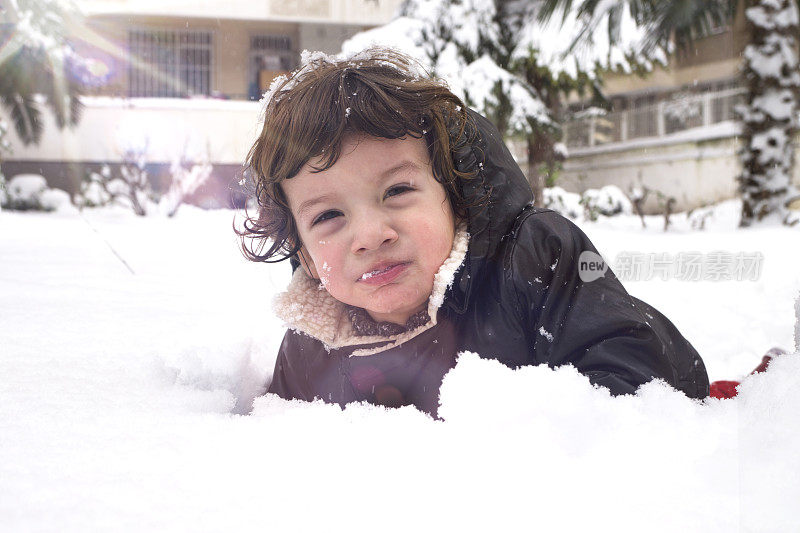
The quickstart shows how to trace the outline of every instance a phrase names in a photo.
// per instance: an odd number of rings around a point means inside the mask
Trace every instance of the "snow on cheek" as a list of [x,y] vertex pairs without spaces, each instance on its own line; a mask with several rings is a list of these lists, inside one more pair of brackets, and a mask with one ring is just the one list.
[[330,274],[332,269],[330,265],[325,261],[322,266],[319,273],[320,277],[320,284],[318,290],[327,289],[330,283]]

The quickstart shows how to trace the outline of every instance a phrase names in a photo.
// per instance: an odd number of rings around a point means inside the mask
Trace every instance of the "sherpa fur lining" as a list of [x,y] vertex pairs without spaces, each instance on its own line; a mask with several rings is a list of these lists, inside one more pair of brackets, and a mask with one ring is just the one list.
[[432,292],[428,304],[429,322],[413,330],[390,336],[358,336],[354,333],[344,304],[335,299],[321,286],[320,282],[309,277],[302,268],[297,268],[286,290],[276,296],[273,304],[275,312],[291,329],[320,340],[328,350],[344,347],[379,344],[358,349],[353,352],[351,356],[361,356],[374,354],[404,343],[436,325],[438,310],[443,303],[446,290],[452,285],[456,273],[463,263],[468,248],[469,236],[464,223],[457,228],[450,254],[435,274]]

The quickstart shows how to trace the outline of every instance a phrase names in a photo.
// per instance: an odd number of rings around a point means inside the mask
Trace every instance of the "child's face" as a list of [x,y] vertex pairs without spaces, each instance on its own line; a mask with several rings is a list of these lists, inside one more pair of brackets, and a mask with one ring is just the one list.
[[309,165],[281,185],[295,219],[303,245],[303,253],[312,275],[316,274],[333,297],[344,303],[365,309],[376,320],[403,323],[414,313],[424,308],[432,290],[434,276],[451,251],[454,235],[454,216],[443,186],[434,179],[430,160],[424,141],[410,137],[392,140],[369,137],[352,137],[343,143],[341,155],[337,162],[324,172],[312,173]]

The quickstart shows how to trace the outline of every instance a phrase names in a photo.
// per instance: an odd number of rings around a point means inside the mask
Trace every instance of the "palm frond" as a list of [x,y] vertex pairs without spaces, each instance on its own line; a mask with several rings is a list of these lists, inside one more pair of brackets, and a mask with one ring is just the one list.
[[70,95],[69,106],[69,117],[68,124],[71,128],[77,125],[81,118],[85,107],[79,95],[80,89],[70,87],[68,94]]
[[541,6],[537,15],[540,22],[545,23],[549,22],[550,20],[557,11],[561,11],[562,15],[562,21],[566,14],[567,13],[572,10],[573,0],[543,0]]
[[16,93],[9,95],[4,94],[0,95],[3,105],[7,108],[16,132],[21,141],[26,145],[39,142],[41,138],[43,130],[43,126],[41,112],[32,94],[24,94]]

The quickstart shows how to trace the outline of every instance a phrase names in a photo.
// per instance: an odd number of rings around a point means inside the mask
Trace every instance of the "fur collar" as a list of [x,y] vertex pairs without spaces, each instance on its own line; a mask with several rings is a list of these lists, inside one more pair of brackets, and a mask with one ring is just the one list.
[[322,342],[327,350],[348,347],[356,347],[351,355],[356,356],[374,354],[404,343],[437,324],[437,313],[444,301],[446,291],[452,285],[456,273],[464,262],[469,242],[469,235],[464,223],[457,228],[451,252],[434,277],[434,283],[427,310],[431,320],[427,323],[415,329],[391,336],[356,336],[352,328],[345,305],[334,298],[315,280],[308,276],[302,268],[297,268],[286,291],[277,295],[273,304],[275,312],[287,325],[291,329],[310,336]]

